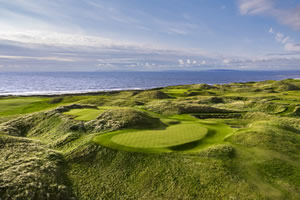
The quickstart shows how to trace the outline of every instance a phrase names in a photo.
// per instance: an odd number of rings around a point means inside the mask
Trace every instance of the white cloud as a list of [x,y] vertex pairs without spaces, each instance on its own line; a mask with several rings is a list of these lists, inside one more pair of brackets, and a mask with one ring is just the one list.
[[277,14],[277,17],[280,23],[290,26],[295,29],[298,30],[300,30],[300,4],[297,4],[299,5],[295,8],[288,10],[277,10],[275,14]]
[[56,32],[34,31],[24,31],[20,32],[14,31],[10,32],[0,31],[0,40],[6,40],[25,43],[38,44],[46,45],[63,46],[81,46],[98,47],[127,46],[134,45],[138,45],[133,43],[117,42],[107,38],[90,36],[86,35],[70,34]]
[[299,48],[300,45],[296,44],[295,43],[289,36],[285,36],[285,35],[279,32],[274,31],[271,27],[272,31],[270,31],[268,32],[274,35],[275,35],[275,40],[279,43],[283,45],[284,45],[284,50],[287,51],[293,52],[294,51],[300,51]]
[[[183,69],[188,70],[198,70],[200,65],[205,65],[205,68],[217,68],[238,69],[242,66],[248,66],[248,69],[261,69],[261,67],[268,66],[275,63],[279,63],[283,66],[288,66],[296,68],[294,63],[300,60],[295,58],[280,58],[257,59],[253,63],[251,58],[237,58],[227,55],[220,55],[212,54],[196,49],[176,49],[164,47],[149,46],[145,44],[138,44],[126,42],[122,42],[110,39],[85,35],[76,35],[53,32],[41,32],[37,31],[23,32],[5,32],[0,30],[0,48],[0,52],[6,52],[0,54],[0,63],[6,67],[0,70],[12,70],[19,71],[23,70],[38,71],[80,71],[84,70],[88,71],[99,70],[160,70],[172,69],[177,70]],[[290,44],[291,40],[283,36],[280,43],[286,42],[286,50],[295,51],[300,48],[296,45]],[[272,30],[274,37],[277,32]]]
[[228,59],[224,59],[223,62],[225,64],[229,64],[230,62],[230,60]]
[[300,52],[300,44],[287,43],[284,47],[285,50],[287,51],[296,52]]
[[[289,26],[297,30],[300,30],[300,4],[298,4],[296,8],[288,8],[290,9],[279,8],[274,5],[276,2],[273,0],[238,0],[239,10],[242,15],[265,15],[274,17],[282,24],[288,25]],[[269,32],[273,32],[271,28]]]
[[167,32],[172,34],[185,35],[189,33],[185,30],[177,28],[168,28]]
[[285,44],[290,40],[288,36],[287,36],[283,39],[282,39],[281,43],[282,41],[282,44]]
[[284,37],[285,36],[281,33],[280,32],[276,33],[276,34],[275,38],[277,42],[282,42],[282,41]]
[[146,67],[153,66],[147,62],[145,64]]
[[240,13],[244,15],[249,14],[260,14],[264,12],[268,11],[273,8],[272,1],[270,0],[239,0],[239,7]]
[[274,33],[272,26],[269,30],[269,33]]
[[178,62],[180,65],[184,65],[185,64],[183,60],[181,59],[179,59]]
[[97,65],[97,66],[102,67],[109,67],[113,65],[109,63],[100,63],[98,64]]
[[0,59],[4,59],[17,60],[23,60],[25,59],[30,60],[34,60],[49,61],[53,61],[70,62],[75,62],[79,60],[77,59],[68,58],[58,57],[42,57],[26,56],[14,56],[4,55],[0,55]]

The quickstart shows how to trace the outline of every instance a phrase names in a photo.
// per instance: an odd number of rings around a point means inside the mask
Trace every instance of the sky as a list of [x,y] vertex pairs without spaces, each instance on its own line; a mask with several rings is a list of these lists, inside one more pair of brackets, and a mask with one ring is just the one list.
[[0,0],[0,71],[136,71],[194,70],[232,69],[237,70],[300,70],[300,0],[167,0],[23,0]]

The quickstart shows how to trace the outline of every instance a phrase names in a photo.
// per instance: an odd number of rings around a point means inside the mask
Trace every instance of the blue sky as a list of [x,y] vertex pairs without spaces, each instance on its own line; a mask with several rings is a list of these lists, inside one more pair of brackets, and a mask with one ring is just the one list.
[[114,70],[129,71],[192,70],[223,69],[254,70],[300,70],[300,1],[292,0],[201,0],[85,0],[78,1],[71,0],[0,0],[0,71],[107,71]]

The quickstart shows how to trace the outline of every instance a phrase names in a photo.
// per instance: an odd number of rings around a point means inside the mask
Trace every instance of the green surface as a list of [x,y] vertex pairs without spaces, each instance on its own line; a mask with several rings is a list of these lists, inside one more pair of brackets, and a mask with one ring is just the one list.
[[197,124],[182,124],[178,125],[174,125],[163,130],[151,130],[123,133],[113,136],[111,140],[115,143],[121,145],[130,147],[143,148],[158,148],[169,147],[187,143],[195,141],[200,139],[204,137],[207,133],[207,129]]
[[169,95],[173,97],[181,97],[186,96],[189,90],[187,89],[177,88],[174,88],[170,89],[165,89],[164,92]]
[[37,111],[43,110],[48,108],[55,107],[55,105],[48,104],[48,98],[30,97],[16,97],[14,98],[1,98],[0,101],[0,116],[4,116],[20,114],[24,114]]
[[223,140],[232,133],[232,129],[225,124],[212,121],[198,120],[188,115],[183,116],[174,116],[173,119],[181,120],[185,119],[180,125],[173,125],[164,130],[144,130],[142,131],[134,129],[127,129],[99,135],[94,138],[93,141],[98,144],[115,149],[134,152],[154,153],[169,152],[196,152],[215,144],[227,143]]
[[104,109],[98,109],[100,110],[94,109],[73,109],[69,111],[64,113],[64,114],[68,115],[77,116],[73,119],[78,120],[80,120],[87,121],[96,119],[99,115],[105,111]]
[[96,109],[97,108],[92,108],[74,109],[71,110],[63,113],[67,115],[75,116],[74,120],[84,121],[88,121],[96,119],[99,115],[108,110],[117,109],[120,107],[105,106],[101,106]]

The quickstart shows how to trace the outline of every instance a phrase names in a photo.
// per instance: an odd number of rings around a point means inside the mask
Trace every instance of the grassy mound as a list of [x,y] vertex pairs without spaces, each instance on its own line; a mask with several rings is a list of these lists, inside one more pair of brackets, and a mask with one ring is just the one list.
[[261,111],[268,113],[275,113],[273,114],[280,113],[286,111],[287,107],[287,105],[284,105],[268,101],[264,100],[262,100],[259,102],[254,101],[249,104],[248,107],[250,107],[254,110],[256,111],[263,112]]
[[205,84],[195,84],[190,87],[193,89],[202,90],[215,89],[216,87],[211,85]]
[[171,97],[169,96],[163,92],[158,90],[152,90],[150,91],[144,91],[140,93],[135,96],[137,98],[141,98],[156,99],[167,99]]
[[292,114],[294,116],[300,116],[300,106],[296,106],[293,111]]
[[150,110],[151,111],[164,114],[177,114],[196,113],[220,113],[233,112],[228,110],[213,107],[205,105],[194,104],[184,103],[186,102],[166,101],[155,101],[146,105],[146,109]]
[[69,172],[69,176],[73,183],[73,188],[78,199],[93,199],[96,197],[99,199],[197,199],[263,199],[262,195],[258,193],[256,189],[234,170],[230,166],[231,160],[225,160],[202,157],[198,155],[184,154],[146,154],[118,151],[99,146],[90,146],[80,152],[84,155],[90,156],[83,156],[70,162],[71,168]]
[[264,81],[253,84],[255,85],[257,89],[256,91],[273,91],[280,92],[291,91],[295,91],[300,90],[300,88],[297,83],[298,82],[292,81],[288,79],[289,80],[275,81]]
[[260,148],[272,150],[283,153],[290,156],[295,156],[299,158],[300,152],[299,146],[300,140],[299,130],[289,125],[285,125],[279,124],[275,121],[258,121],[251,124],[251,127],[244,129],[239,130],[236,134],[232,135],[229,139],[232,143],[239,144],[250,147],[260,147]]
[[26,117],[21,117],[14,119],[11,120],[0,125],[0,134],[4,134],[14,136],[26,136],[28,131],[31,129],[33,123],[32,116],[28,116]]
[[217,144],[219,145],[214,145],[203,150],[196,154],[197,155],[204,157],[214,158],[221,159],[229,159],[233,158],[235,153],[234,149],[231,145],[225,144]]
[[28,139],[5,136],[0,136],[0,155],[1,153],[0,162],[0,199],[73,199],[71,191],[68,187],[68,179],[62,168],[64,161],[62,156],[56,152],[48,149],[43,145],[37,142]]
[[136,109],[126,108],[118,108],[114,109],[109,109],[104,112],[101,114],[94,120],[87,123],[86,124],[87,129],[92,130],[95,132],[100,132],[104,130],[116,130],[122,128],[135,128],[139,129],[150,128],[164,127],[165,125],[157,118],[150,117],[149,115],[143,112],[135,110]]
[[297,86],[291,83],[284,81],[280,81],[278,82],[274,82],[276,83],[272,84],[272,88],[273,87],[278,91],[291,91],[300,90],[300,88]]

